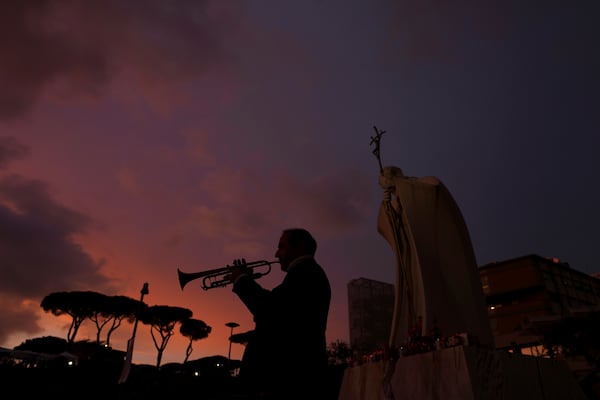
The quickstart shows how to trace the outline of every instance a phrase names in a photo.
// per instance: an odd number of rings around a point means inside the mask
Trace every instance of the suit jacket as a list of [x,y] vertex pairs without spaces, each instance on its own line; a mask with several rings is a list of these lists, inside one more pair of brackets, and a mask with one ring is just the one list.
[[314,384],[320,384],[325,377],[327,370],[326,329],[331,296],[330,284],[326,274],[320,265],[312,257],[301,261],[287,272],[281,284],[270,290],[261,287],[256,281],[249,277],[243,276],[233,285],[233,289],[253,315],[255,324],[254,334],[246,346],[240,369],[240,377],[243,381],[252,383],[269,392],[287,392],[285,398],[292,398],[292,394],[305,393],[308,388],[314,389]]

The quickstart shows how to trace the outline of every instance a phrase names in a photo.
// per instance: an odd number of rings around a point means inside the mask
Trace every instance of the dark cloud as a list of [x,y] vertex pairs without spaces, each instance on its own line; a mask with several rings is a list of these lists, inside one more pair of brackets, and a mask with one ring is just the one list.
[[16,175],[9,175],[0,179],[0,248],[3,255],[3,264],[0,273],[0,290],[5,293],[18,293],[30,296],[44,294],[56,290],[65,290],[84,287],[93,283],[96,286],[103,281],[105,285],[109,282],[98,273],[103,262],[93,260],[74,239],[76,235],[86,232],[92,222],[89,217],[56,203],[49,195],[46,186],[43,182],[29,179]]
[[22,159],[30,154],[30,148],[27,146],[18,142],[15,138],[11,137],[0,137],[0,170],[6,168],[13,160]]
[[[74,74],[91,88],[100,85],[108,78],[108,66],[103,47],[85,34],[88,32],[75,32],[73,28],[89,19],[86,13],[75,12],[73,16],[60,10],[68,2],[33,1],[31,2],[3,2],[0,8],[0,50],[3,60],[0,69],[0,83],[3,89],[0,99],[0,118],[7,119],[18,117],[31,108],[45,87],[62,77]],[[82,19],[75,24],[71,18],[80,16]]]
[[233,8],[215,5],[210,1],[147,1],[143,2],[110,0],[85,2],[65,0],[57,1],[38,0],[34,1],[9,1],[0,3],[0,74],[0,119],[9,120],[22,116],[30,110],[47,88],[60,83],[69,89],[63,92],[71,94],[100,95],[116,73],[128,70],[146,83],[153,80],[172,80],[191,75],[199,75],[212,66],[222,63],[225,57],[220,41],[235,30],[237,14]]
[[[0,342],[11,332],[36,330],[36,318],[35,313],[40,311],[32,303],[38,305],[44,296],[54,291],[87,290],[93,287],[95,290],[111,292],[111,281],[100,273],[103,261],[93,259],[76,240],[76,235],[83,233],[92,227],[93,221],[87,216],[58,203],[52,199],[44,182],[26,178],[13,173],[0,177],[0,318],[3,322],[3,328],[0,332]],[[23,154],[26,150],[17,141],[3,140],[0,144],[1,161]]]

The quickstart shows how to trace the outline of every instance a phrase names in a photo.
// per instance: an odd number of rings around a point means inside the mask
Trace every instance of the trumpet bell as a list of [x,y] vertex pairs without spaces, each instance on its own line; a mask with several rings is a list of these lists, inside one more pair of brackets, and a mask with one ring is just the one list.
[[182,271],[178,268],[177,270],[178,274],[178,279],[181,289],[183,290],[186,284],[191,281],[189,274]]

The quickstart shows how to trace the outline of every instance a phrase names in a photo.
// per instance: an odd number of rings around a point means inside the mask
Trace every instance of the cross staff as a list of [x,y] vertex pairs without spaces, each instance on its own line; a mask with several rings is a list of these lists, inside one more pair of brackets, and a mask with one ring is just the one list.
[[382,135],[387,131],[381,131],[375,126],[374,125],[374,129],[376,133],[376,135],[375,136],[371,136],[371,140],[370,145],[371,145],[375,144],[375,148],[372,152],[376,157],[377,158],[381,174],[383,171],[380,152],[380,143]]

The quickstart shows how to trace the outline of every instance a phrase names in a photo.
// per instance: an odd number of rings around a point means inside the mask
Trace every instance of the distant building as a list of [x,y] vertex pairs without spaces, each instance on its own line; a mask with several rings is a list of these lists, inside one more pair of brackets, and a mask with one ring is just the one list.
[[358,278],[350,281],[347,285],[348,301],[350,346],[354,349],[364,353],[387,347],[391,330],[391,325],[393,314],[395,293],[393,284],[381,282],[364,278]]
[[552,258],[546,258],[533,254],[484,265],[478,268],[487,305],[490,322],[497,349],[518,349],[534,354],[539,350],[540,338],[530,329],[532,325],[549,324],[568,316],[597,309],[600,305],[600,279],[571,268],[568,263]]

